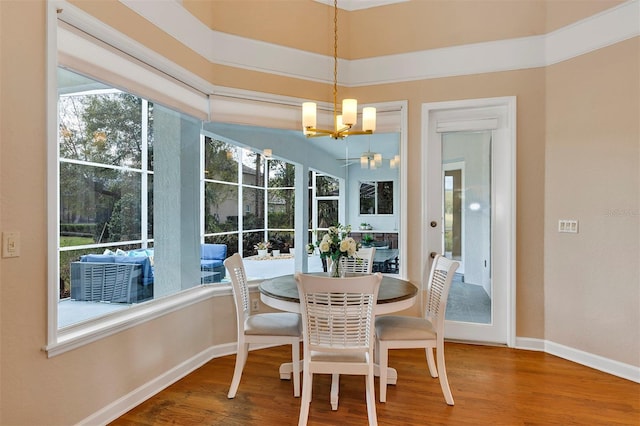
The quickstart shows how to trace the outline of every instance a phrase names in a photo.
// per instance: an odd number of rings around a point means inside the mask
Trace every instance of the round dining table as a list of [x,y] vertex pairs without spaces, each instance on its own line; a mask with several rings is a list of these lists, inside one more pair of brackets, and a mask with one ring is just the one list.
[[[414,305],[418,291],[417,287],[408,281],[386,275],[383,275],[379,290],[375,311],[376,315],[392,313],[407,309]],[[263,303],[276,309],[289,312],[300,312],[299,296],[296,282],[295,275],[291,274],[272,278],[264,281],[259,285],[260,297]],[[326,275],[326,273],[313,273],[309,275]]]
[[[395,312],[410,308],[414,305],[418,292],[417,287],[408,281],[386,275],[383,275],[379,290],[375,311],[376,315]],[[260,297],[263,303],[275,309],[290,312],[300,312],[300,301],[295,276],[291,274],[272,278],[264,281],[259,285]],[[338,402],[339,374],[332,374],[331,405],[333,410],[337,410]],[[293,366],[291,362],[281,364],[279,372],[281,379],[290,379],[293,371]],[[394,368],[388,367],[387,376],[387,383],[394,386],[397,381],[397,372]],[[375,364],[375,374],[379,377],[379,366]],[[326,273],[316,273],[313,275],[326,275]],[[300,361],[300,370],[304,361]]]

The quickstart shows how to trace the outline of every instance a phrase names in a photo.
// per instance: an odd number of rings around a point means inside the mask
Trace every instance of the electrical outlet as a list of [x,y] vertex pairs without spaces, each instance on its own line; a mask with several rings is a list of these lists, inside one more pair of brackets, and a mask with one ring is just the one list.
[[252,299],[251,302],[251,310],[252,312],[256,312],[259,311],[259,299]]

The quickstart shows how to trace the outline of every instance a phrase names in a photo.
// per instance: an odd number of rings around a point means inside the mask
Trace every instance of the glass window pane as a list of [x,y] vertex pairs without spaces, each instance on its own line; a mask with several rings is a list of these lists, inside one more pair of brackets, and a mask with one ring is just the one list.
[[227,143],[206,137],[204,151],[204,178],[209,179],[227,182],[238,182],[238,162],[239,154],[236,147]]
[[273,229],[293,229],[295,226],[295,213],[294,206],[295,202],[293,189],[273,189],[268,191],[268,207],[269,211],[268,216],[268,228]]
[[255,188],[243,187],[243,200],[242,204],[243,208],[243,230],[258,229],[263,229],[265,225],[264,218],[264,190]]
[[99,94],[77,95],[62,95],[59,99],[59,142],[61,158],[79,160],[116,166],[121,166],[140,169],[141,165],[142,115],[142,100],[135,96],[112,89]]
[[293,253],[294,241],[294,232],[279,231],[275,232],[273,231],[268,233],[269,237],[269,241],[271,245],[271,250],[280,250],[281,254],[284,253]]
[[136,240],[141,239],[141,210],[140,205],[141,189],[140,174],[106,168],[66,163],[62,163],[60,169],[60,229],[63,234],[66,224],[83,224],[87,225],[85,234],[92,235],[96,243]]
[[378,197],[377,214],[393,214],[393,181],[384,181],[377,183],[377,193]]
[[205,232],[206,234],[222,232],[234,231],[238,229],[238,219],[239,215],[238,208],[238,186],[229,184],[205,182],[205,205],[204,212]]
[[[153,103],[147,101],[147,146],[147,166],[148,170],[153,170],[154,157],[153,142],[154,131],[153,130]],[[143,99],[143,106],[145,101]]]
[[154,220],[153,219],[153,208],[154,204],[153,189],[153,174],[149,174],[147,181],[147,200],[148,204],[147,215],[147,238],[152,239],[154,234],[153,229]]
[[329,176],[317,175],[316,182],[316,195],[320,197],[321,196],[339,196],[339,183],[338,179]]
[[375,214],[375,196],[376,186],[371,182],[360,182],[360,214]]
[[269,160],[268,179],[268,187],[272,188],[277,187],[288,187],[293,188],[295,185],[295,165],[279,160]]
[[309,192],[308,196],[309,201],[308,206],[308,218],[309,216],[308,226],[309,230],[314,228],[313,221],[313,205],[314,201],[312,193],[313,193],[311,188],[307,191]]
[[242,257],[248,257],[257,255],[257,251],[254,247],[257,243],[264,240],[264,232],[260,231],[260,232],[242,232],[243,244],[243,252]]
[[338,200],[318,200],[318,228],[327,228],[336,225],[338,222]]
[[243,161],[242,184],[263,187],[264,187],[264,173],[265,163],[264,158],[261,154],[245,150],[243,150]]
[[210,236],[204,238],[205,243],[216,244],[227,244],[227,257],[228,257],[238,252],[238,233],[233,233],[231,234],[226,234]]

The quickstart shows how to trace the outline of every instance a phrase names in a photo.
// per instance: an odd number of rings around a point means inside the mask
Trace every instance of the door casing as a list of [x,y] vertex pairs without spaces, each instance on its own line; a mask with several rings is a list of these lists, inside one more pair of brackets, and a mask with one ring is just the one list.
[[[445,337],[457,340],[503,344],[511,347],[515,345],[515,317],[516,263],[515,243],[516,237],[516,97],[500,97],[429,103],[422,104],[422,198],[422,262],[427,268],[431,265],[429,254],[434,251],[439,252],[441,247],[442,216],[441,202],[435,213],[429,194],[441,194],[442,188],[441,170],[433,170],[434,159],[441,159],[441,144],[440,133],[454,131],[493,130],[492,162],[492,262],[491,269],[493,276],[494,290],[492,296],[493,313],[491,325],[447,321],[445,328]],[[429,225],[433,220],[439,225],[434,228]]]

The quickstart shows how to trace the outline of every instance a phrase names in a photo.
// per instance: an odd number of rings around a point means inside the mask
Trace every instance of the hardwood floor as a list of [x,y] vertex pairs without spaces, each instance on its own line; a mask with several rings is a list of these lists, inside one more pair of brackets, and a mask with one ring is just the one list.
[[[449,406],[445,403],[438,380],[429,377],[423,350],[390,350],[389,365],[398,370],[398,385],[388,387],[386,403],[377,403],[378,421],[380,425],[592,425],[640,425],[640,384],[613,376],[543,353],[505,348],[446,343],[446,358],[450,384],[456,406]],[[279,380],[278,369],[280,363],[290,359],[290,349],[284,346],[250,352],[236,399],[226,398],[233,371],[235,355],[215,359],[111,423],[115,425],[297,425],[300,399],[294,398],[291,381]],[[308,425],[366,425],[367,419],[363,377],[341,376],[339,409],[332,412],[329,402],[330,376],[317,375],[314,380],[313,395]]]

